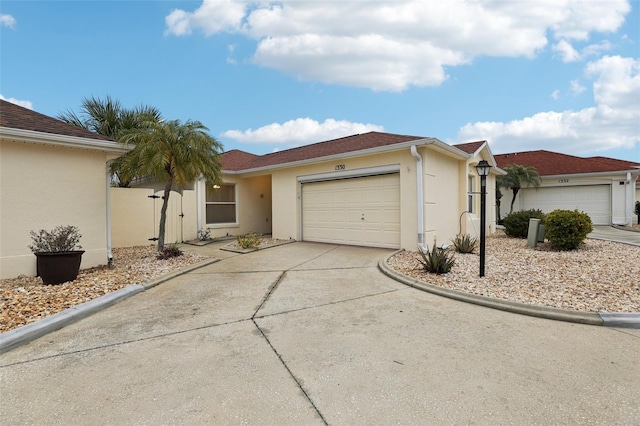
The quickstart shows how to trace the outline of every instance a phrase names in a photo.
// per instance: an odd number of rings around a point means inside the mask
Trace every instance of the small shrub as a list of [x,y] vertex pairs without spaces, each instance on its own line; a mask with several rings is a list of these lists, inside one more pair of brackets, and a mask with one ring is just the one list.
[[591,218],[586,213],[575,210],[555,210],[547,214],[545,223],[546,231],[546,238],[556,247],[561,250],[573,250],[583,243],[586,237],[593,229]]
[[66,252],[83,249],[79,244],[81,236],[77,227],[68,225],[70,226],[58,226],[51,231],[50,232],[42,229],[37,233],[30,231],[30,234],[33,244],[28,246],[32,251],[34,253]]
[[524,210],[511,213],[507,215],[504,219],[505,234],[511,237],[518,238],[527,238],[529,225],[529,219],[533,218],[540,219],[543,225],[545,222],[545,214],[540,210],[530,209],[532,210]]
[[205,228],[199,230],[197,236],[199,241],[208,241],[210,238],[210,230]]
[[246,249],[254,248],[258,248],[261,242],[261,235],[253,233],[245,235],[237,236],[236,239],[241,248]]
[[448,249],[438,248],[434,242],[432,249],[426,253],[422,252],[422,250],[418,250],[422,258],[423,259],[418,261],[423,265],[424,270],[430,273],[443,274],[448,273],[454,265],[455,261],[453,254]]
[[160,260],[165,260],[174,257],[178,257],[182,255],[183,253],[180,249],[177,243],[173,243],[168,246],[165,246],[163,250],[157,255],[157,259]]
[[461,253],[472,253],[476,247],[478,243],[478,239],[470,235],[465,233],[466,234],[458,234],[452,241],[455,248],[456,252]]

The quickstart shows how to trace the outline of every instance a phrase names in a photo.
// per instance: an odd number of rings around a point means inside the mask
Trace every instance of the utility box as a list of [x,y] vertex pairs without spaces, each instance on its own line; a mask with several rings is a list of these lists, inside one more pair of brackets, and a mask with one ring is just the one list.
[[529,223],[527,242],[527,246],[532,248],[536,247],[538,242],[544,242],[544,237],[545,231],[540,219],[530,218]]
[[545,226],[541,224],[539,224],[538,229],[538,237],[537,242],[542,243],[544,243],[546,230],[545,232]]

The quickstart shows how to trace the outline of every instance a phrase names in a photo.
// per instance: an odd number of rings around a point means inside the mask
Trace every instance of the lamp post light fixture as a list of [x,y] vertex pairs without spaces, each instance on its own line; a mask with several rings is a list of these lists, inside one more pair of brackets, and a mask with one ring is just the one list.
[[484,278],[485,272],[485,256],[486,224],[486,178],[488,175],[492,166],[485,160],[481,160],[476,167],[477,172],[481,180],[481,196],[480,217],[481,221],[480,228],[480,267],[479,276]]

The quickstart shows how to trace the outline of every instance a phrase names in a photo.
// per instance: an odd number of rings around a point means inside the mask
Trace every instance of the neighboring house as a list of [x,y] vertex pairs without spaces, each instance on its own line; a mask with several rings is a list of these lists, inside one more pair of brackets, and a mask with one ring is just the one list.
[[[494,188],[496,174],[501,173],[485,141],[451,146],[436,139],[375,132],[370,132],[259,156],[237,150],[222,153],[223,184],[213,189],[207,189],[201,180],[196,187],[198,203],[198,228],[209,228],[212,237],[250,233],[271,233],[274,238],[415,250],[420,242],[429,247],[437,237],[438,244],[450,244],[450,239],[460,232],[479,233],[480,196],[474,193],[480,192],[480,181],[474,166],[484,158],[494,167],[487,181],[487,188]],[[489,189],[487,199],[487,228],[491,233],[495,226],[495,190]]]
[[8,278],[20,275],[36,275],[36,258],[27,246],[31,244],[29,232],[44,229],[50,230],[59,225],[73,225],[78,227],[82,235],[80,243],[84,251],[81,268],[107,264],[110,253],[108,223],[108,200],[110,177],[107,171],[107,162],[126,152],[122,145],[105,137],[0,99],[0,278]]
[[[542,185],[538,188],[522,188],[516,198],[513,210],[539,209],[546,213],[557,209],[579,210],[588,213],[595,225],[609,225],[613,224],[626,225],[632,223],[634,204],[637,197],[638,181],[640,174],[640,164],[632,162],[604,157],[594,157],[584,158],[542,150],[495,155],[499,167],[503,168],[511,164],[516,164],[536,167],[541,176]],[[511,190],[502,189],[501,212],[502,219],[508,214],[513,194]]]

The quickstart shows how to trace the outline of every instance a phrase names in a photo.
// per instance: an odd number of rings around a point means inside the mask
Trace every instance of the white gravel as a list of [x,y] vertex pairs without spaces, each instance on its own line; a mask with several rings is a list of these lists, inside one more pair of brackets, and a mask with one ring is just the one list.
[[567,252],[553,251],[549,243],[540,244],[536,249],[527,248],[526,240],[510,238],[500,232],[487,238],[484,279],[479,277],[479,254],[455,254],[456,264],[449,273],[442,275],[431,274],[424,271],[418,261],[420,255],[416,252],[402,252],[392,257],[388,262],[390,267],[400,273],[430,284],[479,295],[525,303],[581,311],[606,312],[640,312],[640,247],[604,241],[587,239],[583,246],[576,250]]

